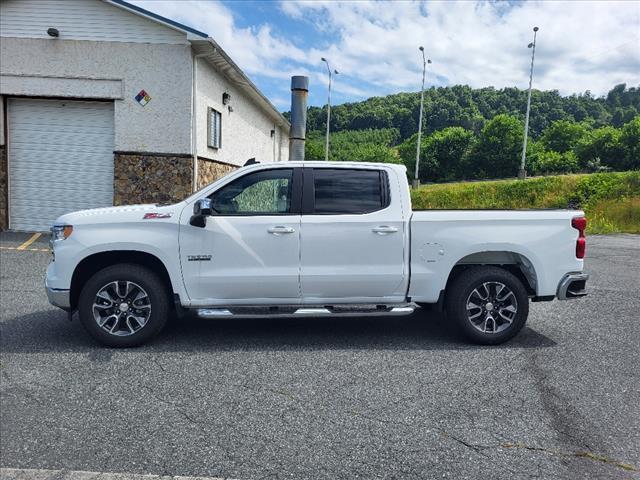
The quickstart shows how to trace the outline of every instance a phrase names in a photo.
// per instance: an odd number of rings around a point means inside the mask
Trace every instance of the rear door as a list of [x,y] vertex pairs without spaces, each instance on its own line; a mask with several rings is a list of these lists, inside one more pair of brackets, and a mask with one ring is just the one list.
[[385,169],[357,168],[319,168],[304,168],[303,213],[301,223],[301,287],[303,303],[341,302],[348,303],[368,303],[402,301],[404,294],[405,265],[404,258],[405,233],[400,201],[393,195],[398,195],[397,190],[390,188],[390,175],[395,176],[393,172]]

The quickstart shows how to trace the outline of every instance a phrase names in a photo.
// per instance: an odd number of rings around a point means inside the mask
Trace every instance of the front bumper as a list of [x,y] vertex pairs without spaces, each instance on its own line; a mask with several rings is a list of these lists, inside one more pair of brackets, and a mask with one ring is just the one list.
[[564,276],[559,284],[557,292],[557,298],[560,300],[566,300],[581,297],[587,295],[586,288],[586,283],[589,278],[589,274],[581,273],[570,273]]
[[66,289],[55,289],[50,287],[45,280],[45,287],[48,299],[51,304],[57,307],[61,308],[65,310],[70,310],[70,290]]

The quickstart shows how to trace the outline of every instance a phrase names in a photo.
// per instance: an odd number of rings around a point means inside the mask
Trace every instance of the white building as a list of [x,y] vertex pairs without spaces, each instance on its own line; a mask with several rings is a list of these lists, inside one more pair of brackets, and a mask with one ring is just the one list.
[[0,0],[0,229],[46,231],[59,214],[80,209],[132,203],[176,201],[252,158],[262,162],[287,160],[289,123],[217,44],[205,34],[120,0]]

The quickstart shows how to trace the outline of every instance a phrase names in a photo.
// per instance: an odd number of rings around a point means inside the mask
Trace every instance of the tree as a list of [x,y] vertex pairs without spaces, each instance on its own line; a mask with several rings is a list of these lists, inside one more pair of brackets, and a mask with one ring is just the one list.
[[624,168],[629,169],[640,169],[640,114],[623,126],[619,140],[621,145],[624,150],[624,157],[625,159]]
[[553,122],[544,132],[541,137],[541,141],[547,150],[555,151],[560,153],[564,153],[574,149],[588,133],[588,127],[584,124],[566,120],[559,120]]
[[[399,139],[399,131],[395,129],[368,129],[364,130],[345,131],[330,134],[330,144],[329,161],[365,161],[389,163],[399,163],[400,160],[396,150],[392,146]],[[319,131],[308,132],[305,148],[305,158],[309,160],[323,160],[325,156],[325,140],[324,133]]]
[[[496,89],[492,87],[477,89],[458,85],[449,87],[431,87],[425,91],[425,109],[420,174],[424,181],[445,181],[452,176],[490,178],[515,175],[520,156],[522,127],[514,128],[515,123],[523,123],[526,104],[526,90],[511,88]],[[527,159],[527,165],[542,171],[574,170],[572,152],[577,156],[579,171],[597,171],[603,168],[625,169],[639,168],[638,125],[640,113],[640,89],[621,84],[614,87],[606,96],[596,97],[589,92],[563,97],[556,91],[533,90]],[[331,128],[331,160],[376,160],[392,162],[402,160],[412,173],[414,169],[417,125],[419,115],[420,93],[400,93],[332,107]],[[323,159],[326,108],[311,107],[308,111],[306,159]],[[460,153],[469,135],[456,139],[454,132],[471,132],[480,141],[469,141],[464,154]],[[463,129],[449,131],[453,127]]]
[[[475,139],[474,133],[461,127],[448,127],[422,139],[419,176],[421,181],[449,181],[464,177],[464,162],[472,144]],[[400,155],[412,177],[415,170],[416,137],[414,135],[405,148],[399,147]]]
[[305,160],[324,160],[325,157],[324,154],[325,145],[323,140],[316,134],[308,134],[305,144]]
[[516,118],[502,113],[486,123],[469,156],[466,177],[483,178],[500,178],[516,176],[519,168],[521,151],[523,139],[523,123]]
[[581,138],[575,148],[580,166],[584,170],[591,171],[597,169],[600,165],[616,170],[624,169],[625,157],[624,149],[620,142],[620,130],[614,128],[610,126],[606,126],[594,130],[587,135]]

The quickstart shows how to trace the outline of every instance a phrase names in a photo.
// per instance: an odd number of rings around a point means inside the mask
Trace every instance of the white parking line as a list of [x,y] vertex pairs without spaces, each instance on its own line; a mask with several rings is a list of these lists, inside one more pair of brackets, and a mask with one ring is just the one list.
[[18,251],[43,252],[51,252],[51,250],[50,249],[30,248],[21,249],[18,247],[6,247],[0,246],[0,250]]
[[0,468],[0,480],[231,480],[226,478],[218,477],[169,476],[161,475],[121,473],[60,470],[36,469],[24,469]]

